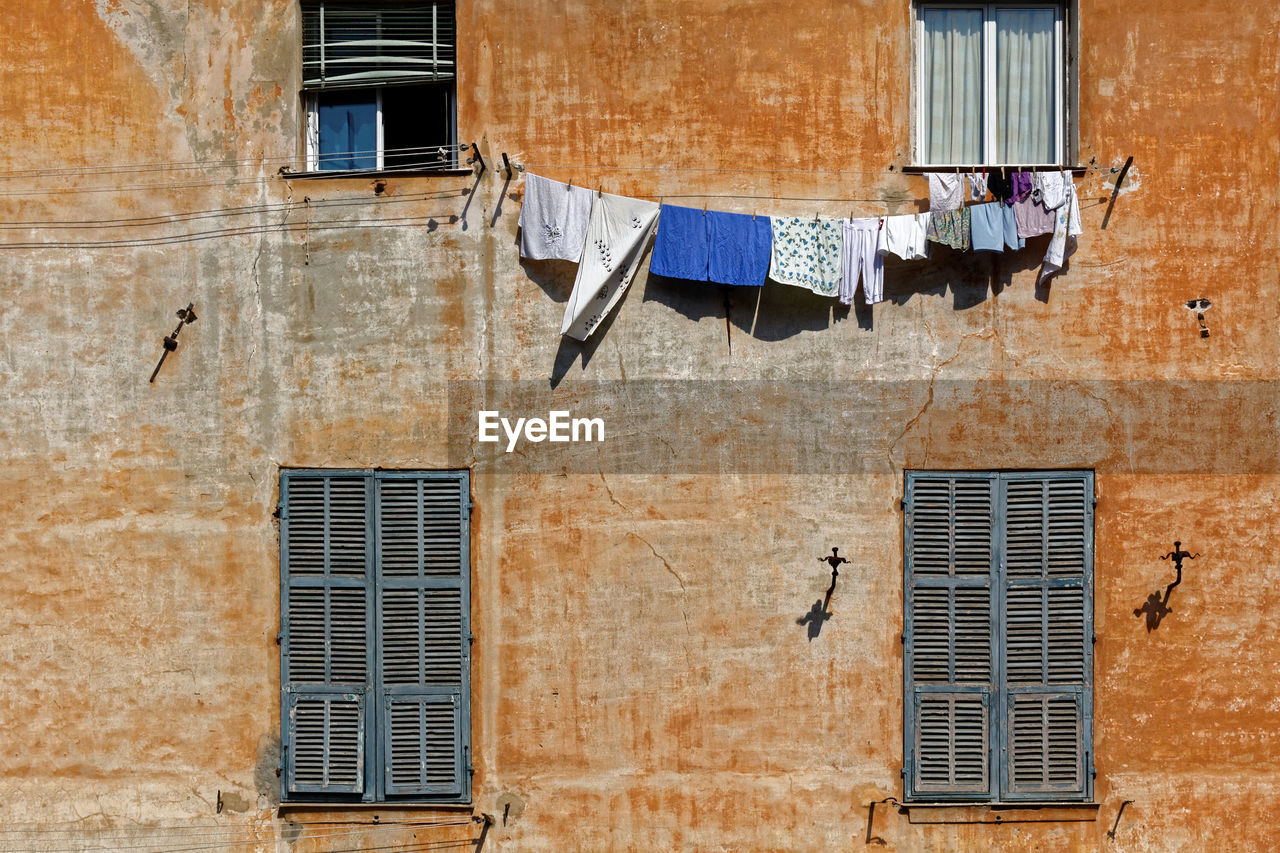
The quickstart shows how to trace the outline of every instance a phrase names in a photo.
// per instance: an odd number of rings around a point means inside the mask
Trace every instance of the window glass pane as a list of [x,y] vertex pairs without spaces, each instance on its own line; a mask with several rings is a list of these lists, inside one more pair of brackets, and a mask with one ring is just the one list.
[[1051,9],[998,9],[996,13],[996,94],[995,113],[998,161],[1011,164],[1057,163],[1055,147],[1055,11]]
[[975,163],[981,160],[980,132],[982,117],[981,104],[982,54],[981,47],[983,11],[974,9],[955,10],[927,8],[923,10],[924,41],[922,48],[923,74],[921,95],[923,106],[922,124],[924,157],[927,163]]
[[319,142],[319,169],[324,170],[377,169],[377,117],[376,94],[373,90],[354,93],[322,93],[317,95]]

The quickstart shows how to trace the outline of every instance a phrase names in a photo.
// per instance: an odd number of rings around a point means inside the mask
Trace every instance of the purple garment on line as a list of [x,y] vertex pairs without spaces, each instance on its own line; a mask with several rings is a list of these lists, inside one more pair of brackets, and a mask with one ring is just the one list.
[[1014,172],[1012,179],[1012,199],[1014,203],[1024,201],[1031,193],[1033,188],[1032,173],[1024,171]]

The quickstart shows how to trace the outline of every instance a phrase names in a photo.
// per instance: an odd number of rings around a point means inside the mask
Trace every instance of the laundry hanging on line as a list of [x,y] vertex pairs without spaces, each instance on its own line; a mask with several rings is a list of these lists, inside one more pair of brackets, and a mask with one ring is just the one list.
[[659,207],[657,203],[597,192],[592,205],[586,240],[573,289],[562,322],[561,334],[584,341],[595,331],[628,289],[658,218]]
[[[949,210],[849,219],[773,217],[683,208],[597,192],[527,174],[525,205],[520,214],[521,255],[530,259],[571,257],[579,228],[584,232],[578,255],[579,270],[562,325],[562,333],[585,341],[625,295],[656,226],[658,230],[651,270],[658,275],[735,285],[760,286],[767,277],[851,304],[860,281],[867,305],[883,300],[883,257],[889,253],[909,261],[929,257],[928,242],[940,242],[957,250],[998,251],[1023,249],[1026,237],[1052,233],[1039,278],[1041,282],[1056,274],[1075,248],[1081,230],[1077,189],[1065,171],[1036,173],[1001,170],[987,173],[985,187],[976,174],[928,173],[930,188],[941,187],[944,204],[957,203]],[[983,188],[999,201],[964,205],[964,180],[975,198]],[[580,226],[584,206],[588,207],[586,226]]]
[[531,174],[526,176],[524,200],[519,217],[521,257],[532,259],[559,259],[577,262],[581,256],[585,241],[592,203],[592,192],[586,188],[576,187]]
[[838,296],[841,278],[841,257],[843,234],[840,220],[817,217],[813,219],[793,217],[781,217],[772,219],[772,253],[769,277],[778,282],[808,289],[820,296]]

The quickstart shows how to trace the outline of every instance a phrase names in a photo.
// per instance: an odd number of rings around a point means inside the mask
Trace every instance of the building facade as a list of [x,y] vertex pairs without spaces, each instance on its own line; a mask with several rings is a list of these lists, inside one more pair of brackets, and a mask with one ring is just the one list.
[[[1201,4],[833,2],[384,2],[92,0],[44,4],[0,3],[4,73],[0,330],[4,609],[0,846],[6,849],[487,850],[1266,850],[1280,845],[1280,677],[1272,611],[1278,477],[1277,38],[1280,8],[1254,0],[1224,13]],[[518,222],[532,174],[605,195],[759,217],[864,218],[929,210],[928,170],[995,177],[1005,165],[1073,167],[1083,233],[1060,273],[1041,280],[1047,236],[998,255],[933,247],[927,260],[885,259],[883,302],[851,304],[772,281],[757,289],[652,274],[647,242],[628,291],[584,342],[559,334],[579,264],[521,258]]]

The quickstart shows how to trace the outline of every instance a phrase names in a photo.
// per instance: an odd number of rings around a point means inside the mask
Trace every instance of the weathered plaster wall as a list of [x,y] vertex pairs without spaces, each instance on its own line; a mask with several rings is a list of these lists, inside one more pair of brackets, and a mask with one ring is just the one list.
[[[280,466],[474,467],[473,565],[475,810],[498,816],[485,850],[838,849],[1267,849],[1279,846],[1280,680],[1274,634],[1277,370],[1277,8],[1257,1],[1220,12],[1178,0],[1155,9],[1080,0],[1080,159],[1108,170],[1132,154],[1136,166],[1103,231],[1109,193],[1101,177],[1083,184],[1085,235],[1069,271],[1046,291],[1034,286],[1035,254],[887,265],[887,303],[848,313],[785,286],[728,295],[642,275],[601,337],[582,348],[556,336],[574,267],[520,263],[514,245],[521,189],[494,176],[395,178],[378,198],[366,179],[282,180],[275,169],[299,150],[296,4],[80,0],[65,4],[0,3],[3,56],[0,299],[0,577],[2,584],[0,811],[5,846],[35,850],[135,844],[325,850],[478,837],[455,810],[398,815],[442,825],[392,829],[393,810],[278,813],[278,544],[273,512]],[[904,3],[821,3],[805,12],[766,2],[459,2],[460,132],[547,175],[619,193],[763,214],[857,215],[918,209],[925,183],[896,171],[910,160],[909,7]],[[874,801],[901,795],[901,488],[903,467],[1094,467],[1096,471],[1096,813],[1010,823],[971,810],[927,826]],[[558,456],[545,444],[510,459],[470,445],[465,428],[477,391],[610,404],[606,450]],[[1159,629],[1148,634],[1132,610],[1171,579],[1163,554],[1177,537],[1199,552]],[[853,560],[834,594],[834,617],[811,643],[797,624],[829,580],[817,557],[834,544]],[[199,314],[153,386],[146,383],[176,310],[193,300]],[[1207,341],[1182,302],[1212,298]],[[660,397],[652,380],[688,381],[688,391]],[[518,388],[450,384],[450,380],[528,381]]]

